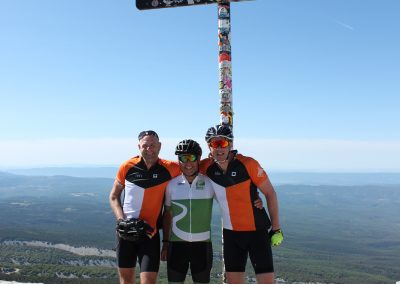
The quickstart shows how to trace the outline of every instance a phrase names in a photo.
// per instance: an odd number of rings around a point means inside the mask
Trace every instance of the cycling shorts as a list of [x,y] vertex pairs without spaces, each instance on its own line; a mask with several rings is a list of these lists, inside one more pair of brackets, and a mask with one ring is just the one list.
[[116,249],[117,257],[117,266],[120,268],[131,268],[136,267],[137,258],[139,263],[141,273],[142,272],[158,272],[160,263],[160,239],[158,231],[151,239],[147,239],[139,243],[134,242],[125,240],[117,236],[117,245]]
[[245,272],[247,257],[249,256],[253,267],[256,275],[257,274],[274,272],[272,252],[270,242],[270,238],[266,230],[248,231],[235,231],[224,229],[223,232],[223,248],[225,267],[226,272]]
[[190,267],[193,282],[202,283],[210,283],[210,274],[212,266],[213,257],[212,246],[212,242],[169,242],[167,264],[168,282],[184,282],[189,268]]

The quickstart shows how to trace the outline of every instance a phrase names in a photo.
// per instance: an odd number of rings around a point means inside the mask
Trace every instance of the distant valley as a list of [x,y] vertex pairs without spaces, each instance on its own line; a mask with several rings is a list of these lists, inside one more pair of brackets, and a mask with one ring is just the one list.
[[[284,245],[274,249],[276,276],[290,283],[296,281],[330,283],[394,283],[400,280],[400,218],[398,213],[400,206],[400,183],[395,184],[396,174],[381,174],[380,181],[375,184],[361,185],[334,185],[330,183],[325,185],[295,184],[289,182],[276,185],[276,189],[280,202],[281,222],[285,237]],[[0,279],[30,282],[57,283],[110,283],[116,280],[116,270],[112,265],[116,259],[111,255],[78,255],[65,250],[60,250],[57,244],[73,247],[83,247],[106,250],[112,254],[115,245],[114,232],[115,221],[108,204],[108,195],[114,178],[105,178],[71,177],[63,175],[53,176],[26,176],[0,172]],[[214,266],[213,271],[213,283],[220,283],[221,264],[220,249],[220,220],[217,207],[215,207],[213,221]],[[160,283],[166,283],[165,264],[160,273]],[[250,281],[254,275],[249,266],[248,275]],[[34,241],[49,245],[31,246]],[[392,182],[382,181],[389,178]]]

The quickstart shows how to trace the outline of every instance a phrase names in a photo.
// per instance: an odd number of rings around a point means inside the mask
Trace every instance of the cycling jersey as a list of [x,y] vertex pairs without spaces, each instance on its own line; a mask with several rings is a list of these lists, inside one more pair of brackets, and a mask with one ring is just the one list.
[[225,174],[216,162],[210,158],[201,161],[200,170],[204,173],[212,180],[212,184],[214,189],[216,198],[220,206],[223,219],[223,228],[236,231],[253,231],[261,229],[269,228],[271,223],[264,207],[261,211],[253,206],[254,202],[258,197],[257,187],[267,180],[267,174],[255,159],[244,156],[240,154],[236,154],[233,160],[229,162],[226,173]]
[[167,186],[165,200],[165,205],[171,207],[172,217],[171,232],[170,241],[186,241],[191,242],[210,241],[211,235],[211,221],[214,192],[210,179],[200,173],[193,181],[191,185],[182,174],[170,181]]
[[174,162],[158,159],[157,163],[148,169],[142,157],[136,156],[123,163],[119,169],[116,177],[119,183],[125,187],[125,191],[123,203],[123,211],[126,218],[138,218],[144,220],[151,226],[156,229],[157,225],[157,221],[160,216],[166,187],[169,180],[179,175],[180,171],[178,164]]

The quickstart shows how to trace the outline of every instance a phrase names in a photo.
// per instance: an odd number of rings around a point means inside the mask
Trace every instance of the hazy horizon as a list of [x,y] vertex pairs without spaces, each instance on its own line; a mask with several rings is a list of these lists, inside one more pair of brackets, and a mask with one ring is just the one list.
[[[270,179],[274,186],[287,185],[310,185],[317,186],[321,185],[344,186],[382,185],[400,185],[400,172],[341,172],[300,172],[276,171],[270,171],[268,174]],[[49,177],[62,176],[78,178],[106,178],[111,180],[115,178],[119,166],[110,166],[106,167],[98,166],[89,167],[81,166],[79,167],[54,167],[9,169],[3,170],[0,169],[0,173],[11,174],[27,177]]]
[[[268,171],[295,171],[318,172],[400,172],[400,143],[388,141],[368,141],[301,139],[272,139],[250,138],[237,138],[234,142],[235,148],[244,155],[254,157]],[[118,165],[131,157],[138,155],[137,140],[133,138],[107,139],[47,139],[0,141],[0,148],[3,152],[0,162],[0,169],[10,168],[51,167],[74,165],[97,165],[101,166],[108,165]],[[169,138],[161,139],[162,145],[160,157],[171,160],[176,160],[174,153],[175,146],[179,141],[189,137],[183,136],[179,138]],[[191,137],[200,143],[203,149],[203,157],[207,156],[208,150],[202,137]]]

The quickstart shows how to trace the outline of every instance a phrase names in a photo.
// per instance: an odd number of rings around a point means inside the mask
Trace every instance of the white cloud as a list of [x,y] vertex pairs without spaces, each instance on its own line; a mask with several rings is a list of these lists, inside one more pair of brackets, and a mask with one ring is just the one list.
[[[255,158],[268,170],[324,171],[400,171],[400,141],[361,141],[339,140],[298,140],[260,139],[235,139],[235,146],[241,153]],[[123,161],[137,154],[137,139],[53,139],[31,140],[0,140],[0,168],[33,167],[47,166],[86,165],[118,165]],[[163,145],[161,156],[167,159],[175,159],[174,149],[179,139],[170,138],[162,140]],[[202,144],[204,156],[208,153],[203,139],[195,138]]]
[[351,26],[343,22],[338,20],[334,20],[336,23],[345,28],[350,30],[354,31],[354,27]]

